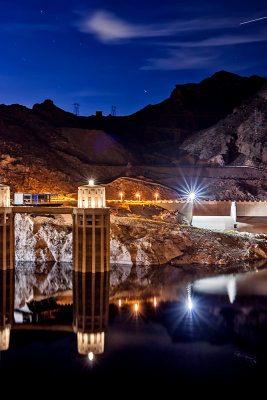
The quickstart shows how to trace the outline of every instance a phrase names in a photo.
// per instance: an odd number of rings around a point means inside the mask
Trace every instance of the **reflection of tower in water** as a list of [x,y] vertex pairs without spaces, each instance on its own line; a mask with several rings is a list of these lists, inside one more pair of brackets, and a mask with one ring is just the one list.
[[74,330],[77,334],[78,353],[88,355],[89,359],[93,359],[94,354],[100,354],[104,352],[104,346],[105,334],[108,324],[109,300],[109,272],[97,273],[81,273],[73,272],[73,298],[74,302],[73,309],[73,322]]
[[14,270],[9,270],[5,271],[0,271],[0,351],[8,350],[9,346],[11,326],[13,321],[14,303]]

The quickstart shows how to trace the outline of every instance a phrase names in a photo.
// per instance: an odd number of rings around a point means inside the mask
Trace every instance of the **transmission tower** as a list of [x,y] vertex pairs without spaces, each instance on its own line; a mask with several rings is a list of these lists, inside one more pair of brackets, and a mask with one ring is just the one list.
[[77,103],[74,103],[73,105],[74,109],[73,107],[73,113],[77,116],[79,116],[79,106],[81,106]]
[[116,116],[116,106],[112,105],[111,110],[111,112],[112,116]]

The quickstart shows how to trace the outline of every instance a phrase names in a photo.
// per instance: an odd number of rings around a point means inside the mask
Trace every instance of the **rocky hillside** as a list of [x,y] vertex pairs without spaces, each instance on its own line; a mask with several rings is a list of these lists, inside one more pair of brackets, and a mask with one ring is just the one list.
[[[6,106],[1,105],[0,110],[0,144],[1,148],[0,163],[0,175],[4,181],[9,183],[12,189],[17,191],[22,190],[48,191],[64,193],[74,191],[78,183],[88,183],[89,170],[97,176],[104,174],[98,172],[98,165],[110,165],[109,170],[105,172],[104,180],[113,177],[112,166],[126,165],[129,159],[129,153],[111,135],[99,130],[91,130],[67,127],[54,127],[50,122],[36,114],[34,111],[18,105]],[[48,101],[52,113],[54,105]],[[62,113],[68,117],[68,113],[61,110]],[[48,107],[45,102],[44,107]],[[115,175],[119,173],[115,170]]]
[[136,195],[140,193],[140,200],[145,200],[155,201],[156,199],[155,195],[157,194],[157,199],[172,200],[179,200],[180,198],[178,192],[166,186],[149,180],[144,178],[142,179],[131,178],[125,177],[121,177],[106,185],[105,184],[106,192],[106,199],[116,200],[121,199],[120,194],[122,194],[123,200],[139,200]]
[[181,149],[203,162],[220,165],[257,166],[264,168],[267,162],[267,85],[266,83],[262,90],[249,101],[244,101],[242,105],[234,109],[232,113],[211,127],[200,131],[192,137],[185,140],[181,146]]
[[[0,104],[0,175],[3,181],[11,185],[12,191],[46,191],[63,194],[75,192],[78,185],[86,183],[91,176],[99,183],[106,183],[122,176],[134,177],[144,176],[160,183],[168,184],[168,180],[171,175],[175,184],[168,185],[176,189],[182,178],[193,179],[195,175],[202,177],[198,170],[199,166],[216,167],[233,165],[266,167],[266,79],[254,76],[248,78],[222,71],[197,84],[177,85],[167,100],[155,105],[150,105],[132,115],[124,117],[102,116],[79,117],[58,108],[50,99],[35,105],[31,109],[18,105],[5,106]],[[186,165],[195,169],[188,176],[182,171]],[[246,189],[241,186],[241,191],[246,199]],[[179,175],[172,167],[180,167]],[[149,168],[154,168],[153,173],[149,173]],[[168,169],[167,177],[164,168]],[[228,179],[232,178],[230,171]]]

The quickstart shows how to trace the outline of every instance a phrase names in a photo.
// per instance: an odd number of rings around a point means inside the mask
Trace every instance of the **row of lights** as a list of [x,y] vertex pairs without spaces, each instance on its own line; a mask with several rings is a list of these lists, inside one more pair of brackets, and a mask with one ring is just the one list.
[[[134,304],[133,308],[134,308],[135,313],[138,313],[139,309],[139,303],[138,301],[134,301],[133,304]],[[155,297],[153,297],[153,301],[152,302],[154,307],[156,308],[158,304],[157,298]],[[119,298],[118,303],[119,308],[123,307],[122,306],[122,300],[120,299]],[[127,305],[127,302],[126,303]]]
[[[137,192],[135,196],[139,199],[137,200],[140,201],[141,195],[138,193]],[[123,194],[124,193],[120,192],[120,200],[123,201]],[[155,196],[157,202],[158,199],[158,195],[159,196],[157,192],[154,196]]]
[[[196,194],[193,192],[192,192],[188,194],[188,198],[190,201],[194,201],[196,198]],[[138,199],[139,202],[140,200],[141,195],[138,193],[136,193],[136,196]],[[120,192],[120,200],[123,201],[123,194],[124,193]],[[158,200],[158,198],[159,194],[157,193],[156,192],[154,196],[156,199],[157,202]]]
[[[191,285],[189,285],[187,289],[187,293],[188,292],[186,304],[189,311],[192,312],[194,305],[191,298]],[[139,314],[140,310],[140,304],[138,301],[134,301],[133,306],[133,310],[136,316]],[[152,302],[155,309],[157,308],[158,304],[157,298],[155,297],[153,297],[153,301]],[[93,352],[89,352],[88,357],[88,359],[92,362],[94,359],[94,354]],[[122,300],[120,299],[119,298],[118,303],[119,308],[123,307],[122,306]]]
[[[194,304],[192,300],[191,291],[191,285],[188,285],[187,290],[187,295],[185,301],[185,305],[188,312],[189,310],[190,314],[194,309],[195,308]],[[136,301],[133,301],[133,311],[136,315],[140,313],[140,303],[138,300],[134,300]],[[152,303],[155,309],[156,309],[158,305],[158,301],[156,297],[153,297]],[[121,308],[123,304],[121,298],[120,300],[119,298],[118,303],[119,308]],[[127,304],[127,301],[124,303]]]
[[[196,198],[196,193],[194,192],[191,192],[187,193],[187,198],[191,201],[193,202]],[[94,186],[94,180],[90,179],[88,183],[89,183],[89,186]],[[138,200],[139,202],[141,198],[141,197],[140,193],[136,193],[135,197],[136,196]],[[155,193],[154,196],[156,199],[156,203],[158,200],[159,193]],[[123,192],[121,192],[119,193],[120,197],[120,200],[123,201]]]

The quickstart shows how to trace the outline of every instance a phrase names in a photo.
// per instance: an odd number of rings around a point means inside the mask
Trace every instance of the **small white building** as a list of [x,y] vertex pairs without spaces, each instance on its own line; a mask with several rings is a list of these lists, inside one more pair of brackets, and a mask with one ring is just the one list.
[[0,207],[10,207],[10,187],[6,185],[2,184],[0,184]]
[[90,180],[88,185],[80,186],[78,189],[78,208],[105,208],[106,206],[105,195],[105,187],[98,185],[94,185],[94,181]]

